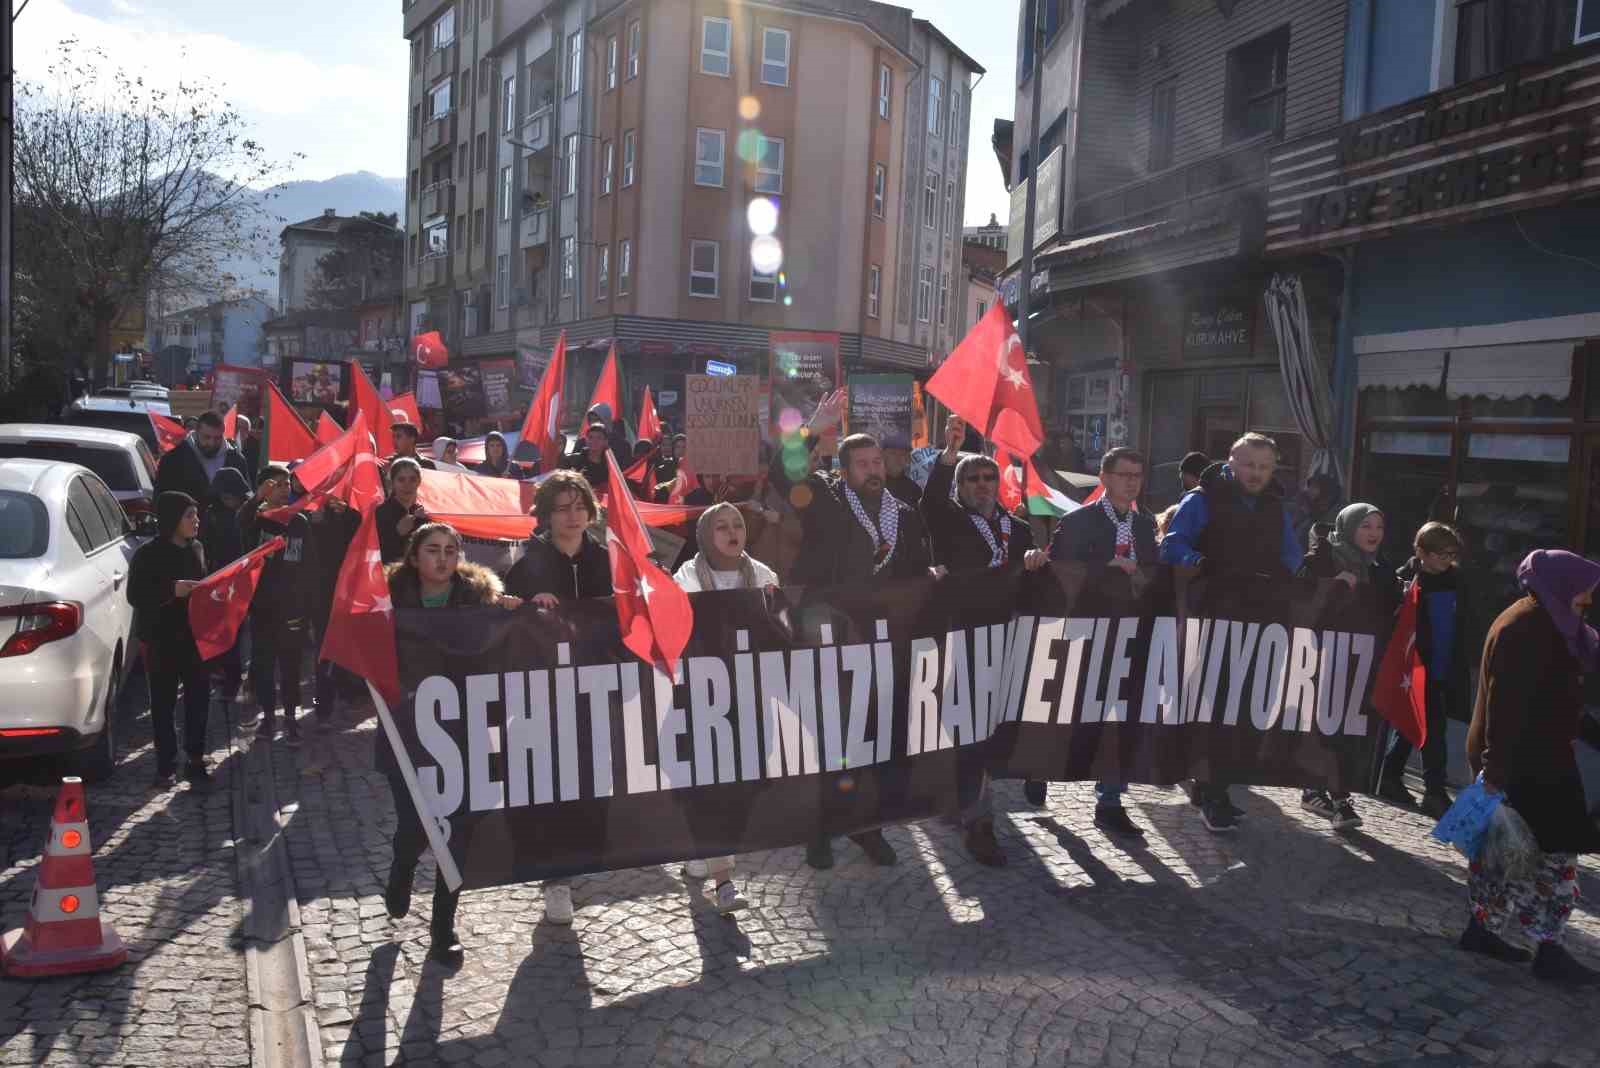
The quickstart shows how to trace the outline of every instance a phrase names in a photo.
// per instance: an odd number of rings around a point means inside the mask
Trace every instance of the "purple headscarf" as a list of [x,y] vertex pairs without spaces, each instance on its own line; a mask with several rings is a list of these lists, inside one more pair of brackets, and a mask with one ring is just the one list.
[[1600,586],[1600,565],[1574,553],[1563,550],[1535,550],[1526,556],[1517,568],[1517,578],[1523,588],[1534,595],[1550,616],[1584,672],[1600,669],[1600,634],[1572,611],[1571,604],[1574,597]]

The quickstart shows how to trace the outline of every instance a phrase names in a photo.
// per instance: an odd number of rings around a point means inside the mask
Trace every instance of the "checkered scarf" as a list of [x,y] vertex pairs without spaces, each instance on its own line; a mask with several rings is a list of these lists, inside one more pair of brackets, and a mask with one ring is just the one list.
[[1116,532],[1116,543],[1115,554],[1117,558],[1125,557],[1137,563],[1137,554],[1133,530],[1132,518],[1133,512],[1131,508],[1124,516],[1119,517],[1115,509],[1107,498],[1102,497],[1099,502],[1106,515],[1114,525]]
[[981,513],[969,510],[968,514],[974,525],[984,539],[991,551],[990,568],[1003,566],[1007,560],[1007,551],[1012,529],[1012,521],[1010,515],[996,506],[999,517],[999,536],[997,537],[989,521]]
[[859,497],[849,486],[841,483],[847,503],[857,520],[868,533],[875,547],[873,574],[880,572],[893,556],[898,536],[898,512],[896,500],[886,490],[881,496],[878,519],[876,526],[869,518]]

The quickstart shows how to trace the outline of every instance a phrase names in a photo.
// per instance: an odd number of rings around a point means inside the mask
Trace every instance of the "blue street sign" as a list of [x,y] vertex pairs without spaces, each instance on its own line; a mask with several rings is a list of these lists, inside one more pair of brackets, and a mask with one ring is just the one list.
[[706,364],[705,373],[714,376],[733,376],[738,374],[737,366],[717,360],[707,360]]

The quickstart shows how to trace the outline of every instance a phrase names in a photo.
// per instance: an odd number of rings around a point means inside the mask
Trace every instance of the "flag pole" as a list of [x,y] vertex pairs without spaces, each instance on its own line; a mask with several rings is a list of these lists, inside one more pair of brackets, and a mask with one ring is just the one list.
[[414,765],[394,722],[389,707],[379,691],[368,680],[367,685],[396,762],[438,867],[438,874],[452,891],[459,890],[464,880],[448,845],[448,822],[431,812],[420,790]]
[[1044,41],[1041,0],[1027,0],[1033,4],[1033,44],[1030,76],[1032,80],[1031,91],[1029,168],[1031,173],[1025,176],[1028,184],[1026,190],[1022,257],[1018,304],[1017,334],[1022,344],[1024,360],[1030,356],[1031,330],[1030,326],[1032,277],[1034,266],[1034,238],[1037,203],[1037,179],[1039,171],[1042,56]]

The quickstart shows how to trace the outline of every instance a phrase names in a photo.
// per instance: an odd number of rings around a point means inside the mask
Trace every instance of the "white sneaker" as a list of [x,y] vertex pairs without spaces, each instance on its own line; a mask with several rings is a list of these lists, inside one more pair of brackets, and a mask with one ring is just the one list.
[[703,859],[687,861],[684,870],[686,877],[693,879],[704,879],[709,877],[709,866],[707,861]]
[[572,903],[570,886],[564,883],[558,884],[546,884],[544,891],[545,903],[544,920],[549,923],[559,925],[570,925],[573,921],[574,912]]
[[738,892],[735,886],[729,881],[725,881],[718,884],[715,894],[716,909],[724,916],[748,907],[748,903]]

